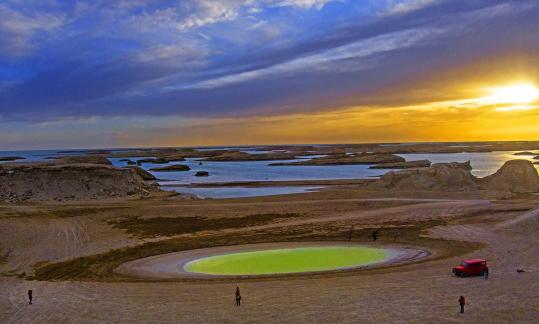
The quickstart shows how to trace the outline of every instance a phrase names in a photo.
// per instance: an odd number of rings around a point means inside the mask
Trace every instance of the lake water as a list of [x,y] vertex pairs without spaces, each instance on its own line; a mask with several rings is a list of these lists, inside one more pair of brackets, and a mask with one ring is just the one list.
[[[298,161],[311,158],[320,157],[320,155],[300,157],[302,159],[282,161],[206,162],[191,158],[184,161],[165,164],[143,164],[142,168],[147,169],[175,164],[184,164],[189,166],[192,170],[184,172],[150,172],[160,179],[160,183],[175,186],[162,189],[194,194],[202,197],[221,198],[247,197],[296,193],[319,189],[321,187],[303,186],[240,187],[217,188],[213,187],[199,187],[195,188],[185,187],[186,184],[198,184],[222,182],[280,181],[347,179],[361,179],[379,177],[390,170],[369,169],[368,165],[299,166],[269,166],[270,163]],[[434,163],[449,162],[462,162],[471,161],[473,169],[472,173],[480,178],[496,172],[506,161],[513,159],[526,159],[534,162],[533,156],[514,156],[515,151],[504,151],[502,152],[476,153],[399,154],[407,160],[413,160],[428,159]],[[0,151],[0,156],[22,156],[28,159],[19,161],[33,162],[47,160],[47,158],[64,155],[78,155],[84,153],[84,150],[61,153],[57,150],[41,150],[37,151]],[[255,147],[241,147],[241,150],[250,153],[266,153],[266,151],[254,151]],[[121,162],[119,158],[111,158],[113,165],[121,167],[126,166],[126,162]],[[210,177],[198,177],[194,176],[197,171],[209,171]],[[136,160],[144,157],[130,158]]]
[[[182,193],[190,193],[200,197],[217,198],[232,198],[274,195],[298,193],[319,189],[321,187],[303,186],[279,186],[257,187],[185,187],[186,184],[198,184],[222,182],[282,181],[309,180],[352,179],[375,177],[383,174],[388,170],[378,170],[368,169],[367,165],[314,166],[268,166],[272,163],[298,161],[318,157],[318,156],[306,156],[301,159],[282,161],[255,161],[239,162],[235,161],[219,162],[208,162],[193,158],[189,158],[185,161],[173,162],[159,165],[143,163],[141,167],[148,171],[152,168],[176,164],[188,165],[191,169],[190,171],[174,172],[150,172],[160,179],[160,184],[167,185],[174,185],[174,187],[161,187],[166,190],[172,190]],[[125,166],[127,162],[121,162],[119,158],[111,159],[114,166]],[[210,175],[206,177],[195,177],[196,171],[208,171]],[[130,158],[135,161],[140,158]]]
[[[375,177],[384,174],[387,170],[381,170],[369,169],[367,165],[299,166],[269,166],[269,164],[280,162],[300,161],[302,159],[283,161],[256,161],[238,162],[234,161],[230,162],[207,162],[192,158],[189,158],[185,161],[175,162],[164,164],[149,164],[145,163],[140,166],[146,170],[158,167],[176,164],[188,165],[191,169],[190,171],[178,172],[157,172],[151,171],[158,179],[167,180],[167,184],[178,184],[228,182],[274,181],[307,180],[348,179],[353,179]],[[211,176],[205,177],[196,177],[194,176],[197,171],[208,171]],[[125,166],[126,162],[120,162],[121,159],[115,158],[111,160],[115,166]],[[132,158],[133,161],[139,158]]]

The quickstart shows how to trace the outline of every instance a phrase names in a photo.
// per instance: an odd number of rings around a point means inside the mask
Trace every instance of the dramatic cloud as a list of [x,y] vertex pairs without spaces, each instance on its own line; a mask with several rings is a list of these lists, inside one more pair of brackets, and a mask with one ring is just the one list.
[[[80,120],[95,120],[87,128],[87,135],[98,131],[105,119],[117,120],[107,125],[111,135],[119,124],[135,126],[126,121],[140,119],[156,124],[160,118],[172,120],[202,120],[212,125],[212,119],[246,119],[251,121],[271,116],[330,114],[350,108],[377,107],[387,112],[409,105],[429,105],[434,102],[447,102],[461,96],[477,96],[476,90],[490,82],[528,81],[533,83],[538,79],[539,45],[539,2],[531,0],[480,0],[468,1],[446,0],[264,0],[98,1],[3,2],[0,6],[0,122],[24,129],[36,124],[73,123]],[[123,140],[135,138],[132,130],[122,129],[118,133]],[[451,75],[450,71],[465,71],[459,74]]]
[[416,10],[431,4],[439,0],[406,0],[402,1],[398,1],[392,2],[388,9],[386,10],[386,14],[400,14]]
[[295,6],[299,7],[308,8],[314,7],[318,9],[320,9],[324,7],[324,5],[330,2],[336,0],[284,0],[280,1],[276,1],[276,5],[281,6]]
[[39,43],[38,37],[42,36],[59,29],[64,24],[65,18],[64,14],[55,15],[55,14],[44,13],[26,14],[13,10],[4,5],[0,4],[0,54],[6,56],[16,56],[29,55],[35,49],[36,43]]

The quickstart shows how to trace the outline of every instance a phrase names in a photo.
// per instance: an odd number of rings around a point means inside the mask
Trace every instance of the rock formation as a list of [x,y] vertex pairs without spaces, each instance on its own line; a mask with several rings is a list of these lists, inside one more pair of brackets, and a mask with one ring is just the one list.
[[143,159],[140,159],[136,161],[137,165],[140,165],[144,163],[155,164],[164,164],[169,163],[169,160],[168,160],[164,158],[147,158]]
[[213,161],[217,162],[228,161],[261,161],[280,160],[284,160],[295,159],[296,153],[278,152],[255,154],[251,154],[239,151],[233,151],[231,152],[227,152],[220,155],[213,156],[205,158],[203,161]]
[[120,152],[115,152],[107,155],[108,157],[121,158],[148,157],[153,157],[152,159],[158,158],[162,158],[168,161],[182,161],[186,158],[201,158],[221,155],[230,152],[237,152],[237,150],[228,150],[224,149],[214,150],[198,150],[187,148],[154,148],[150,149],[140,149],[128,150]]
[[125,162],[128,165],[137,165],[137,162],[134,161],[130,159],[122,159],[118,160],[121,162]]
[[149,172],[139,167],[135,167],[127,167],[134,170],[143,180],[148,181],[156,180],[156,177]]
[[539,191],[539,176],[537,170],[529,160],[512,160],[506,162],[497,172],[480,180],[481,187],[488,190],[503,191],[507,191],[515,193],[527,193]]
[[190,169],[190,167],[186,165],[169,165],[171,166],[167,166],[155,168],[150,169],[150,171],[162,172],[166,172],[185,171],[189,171]]
[[14,202],[31,201],[53,201],[102,199],[111,198],[140,197],[149,195],[151,190],[155,190],[152,186],[146,183],[144,179],[136,169],[130,168],[118,168],[101,164],[78,164],[47,163],[43,164],[14,164],[7,166],[0,166],[0,201]]
[[387,173],[374,183],[374,186],[390,189],[399,190],[403,190],[454,191],[471,191],[479,189],[476,179],[471,173],[471,166],[469,162],[465,163],[454,163],[440,163],[434,164],[427,168],[410,169],[401,171],[392,171]]
[[196,172],[195,176],[200,177],[202,177],[209,176],[209,172],[205,171],[200,171]]
[[374,165],[369,167],[369,169],[402,169],[419,168],[430,167],[431,163],[429,160],[418,160],[414,161],[399,162],[389,163],[383,163]]
[[522,152],[518,152],[513,155],[520,156],[534,156],[539,154],[539,152],[535,152],[526,151]]
[[26,159],[25,157],[15,156],[0,156],[0,162],[14,161],[17,160]]
[[105,156],[101,155],[81,155],[79,156],[66,156],[52,159],[54,164],[92,164],[109,165],[113,164]]
[[355,155],[349,155],[343,154],[331,155],[318,158],[301,161],[286,163],[277,163],[269,164],[272,166],[277,166],[310,165],[342,165],[365,164],[399,163],[405,162],[405,159],[399,156],[391,154],[380,154],[363,153]]
[[388,172],[379,179],[369,184],[372,188],[409,191],[471,191],[482,190],[513,193],[530,193],[539,191],[539,176],[537,171],[531,162],[527,160],[512,160],[506,162],[495,174],[482,178],[477,178],[471,174],[471,167],[470,162],[462,163],[441,163],[433,164],[428,168],[419,168]]

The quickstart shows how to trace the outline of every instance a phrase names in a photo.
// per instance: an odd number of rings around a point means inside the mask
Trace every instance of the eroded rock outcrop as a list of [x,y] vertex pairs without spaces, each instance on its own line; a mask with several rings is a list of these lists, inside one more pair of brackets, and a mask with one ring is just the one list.
[[413,161],[398,162],[390,163],[383,163],[374,165],[369,167],[369,169],[402,169],[421,168],[430,167],[431,163],[429,160],[417,160]]
[[234,151],[230,152],[227,152],[220,155],[213,156],[205,158],[203,161],[225,162],[228,161],[263,161],[295,159],[296,153],[279,152],[265,153],[255,154],[251,154],[239,151]]
[[82,155],[78,156],[66,156],[52,159],[54,164],[93,164],[108,165],[112,165],[111,161],[105,156],[101,155]]
[[170,172],[183,171],[187,171],[191,170],[189,166],[185,165],[171,165],[169,166],[159,167],[150,169],[151,171],[162,172]]
[[525,152],[520,152],[514,153],[514,155],[519,156],[534,156],[539,154],[538,152],[523,151]]
[[470,162],[460,163],[440,163],[434,164],[427,168],[410,169],[399,171],[392,171],[387,173],[374,183],[374,186],[397,190],[402,190],[453,191],[473,191],[479,189],[476,179],[471,173],[471,167]]
[[529,160],[512,160],[507,162],[495,173],[479,180],[482,188],[487,190],[502,191],[507,191],[515,193],[530,193],[539,191],[539,176],[537,170]]
[[148,181],[156,180],[157,179],[154,175],[147,171],[139,167],[134,166],[132,167],[127,167],[134,170],[143,180]]
[[537,171],[532,162],[525,160],[512,160],[506,162],[497,172],[484,178],[478,178],[472,175],[470,162],[462,163],[441,163],[433,164],[427,168],[419,168],[388,172],[379,179],[370,184],[372,188],[409,191],[473,191],[482,190],[495,192],[518,193],[531,193],[539,191],[539,176]]
[[303,161],[292,162],[288,163],[275,163],[269,165],[273,166],[314,165],[343,165],[366,164],[398,163],[402,163],[405,162],[405,159],[399,156],[391,154],[380,154],[362,153],[360,154],[356,154],[350,155],[344,154],[330,155],[318,158],[311,159]]
[[15,156],[0,156],[0,162],[6,162],[20,160],[26,159],[25,157]]
[[149,195],[151,191],[157,189],[144,181],[138,170],[131,168],[117,168],[102,164],[67,164],[46,163],[42,164],[24,164],[4,166],[0,166],[0,201],[14,202],[31,201],[51,201],[84,200],[133,197],[143,197]]
[[139,165],[147,163],[150,164],[165,164],[170,162],[170,161],[164,158],[143,158],[145,159],[140,159],[136,161],[136,164]]

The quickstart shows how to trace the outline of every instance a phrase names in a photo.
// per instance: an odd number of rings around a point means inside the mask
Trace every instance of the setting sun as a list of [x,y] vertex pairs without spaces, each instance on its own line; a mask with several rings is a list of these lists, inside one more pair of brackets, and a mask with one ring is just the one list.
[[0,324],[45,322],[140,323],[348,323],[496,322],[539,324],[539,96],[539,0],[93,0],[0,0]]
[[534,101],[539,98],[539,91],[534,85],[528,84],[519,84],[517,85],[508,86],[502,87],[496,87],[491,90],[491,95],[486,98],[490,101],[496,103],[529,103]]

